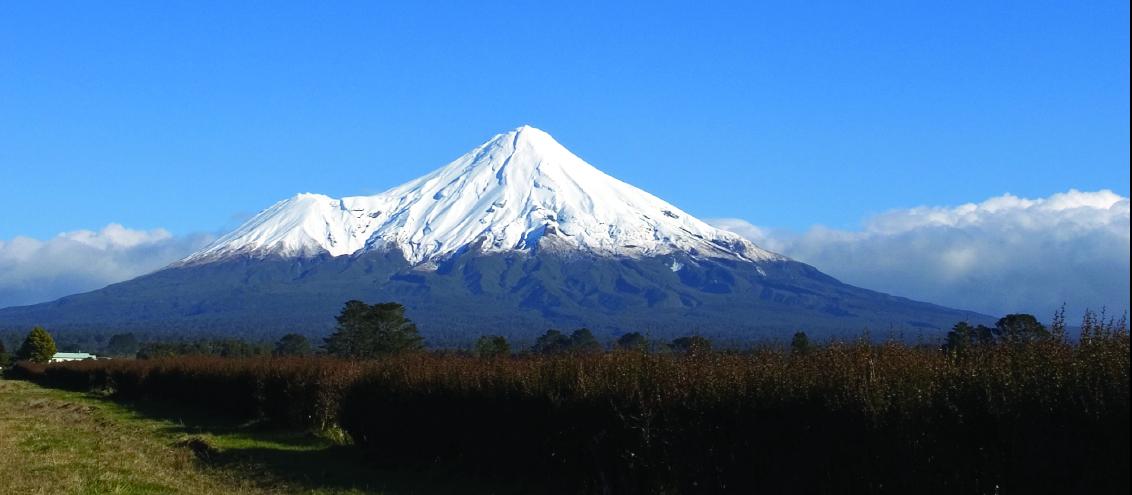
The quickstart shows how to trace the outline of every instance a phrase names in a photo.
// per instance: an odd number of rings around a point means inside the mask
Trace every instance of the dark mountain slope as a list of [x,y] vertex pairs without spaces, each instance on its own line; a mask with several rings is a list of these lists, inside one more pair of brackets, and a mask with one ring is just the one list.
[[959,320],[987,321],[985,316],[905,299],[846,285],[805,264],[792,261],[747,262],[724,259],[702,259],[680,254],[638,259],[540,253],[465,254],[448,259],[433,270],[413,269],[398,252],[371,253],[355,256],[304,258],[236,258],[213,263],[168,268],[136,279],[48,303],[0,310],[0,327],[11,328],[40,324],[56,329],[185,333],[276,335],[293,330],[315,335],[328,333],[344,300],[401,301],[429,339],[440,344],[463,343],[490,332],[528,341],[549,328],[569,329],[586,326],[607,337],[638,330],[665,338],[696,333],[733,340],[784,339],[794,330],[805,330],[813,336],[859,334],[867,328],[875,335],[936,336]]

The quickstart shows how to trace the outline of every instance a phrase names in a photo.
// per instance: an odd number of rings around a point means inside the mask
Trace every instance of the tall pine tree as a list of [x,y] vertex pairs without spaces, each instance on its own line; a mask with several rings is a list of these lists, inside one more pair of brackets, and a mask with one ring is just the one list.
[[422,340],[414,323],[404,316],[405,308],[400,304],[392,302],[369,305],[361,301],[351,300],[346,303],[340,315],[336,317],[338,323],[336,331],[325,340],[325,348],[329,354],[341,357],[366,359],[420,350],[423,346]]

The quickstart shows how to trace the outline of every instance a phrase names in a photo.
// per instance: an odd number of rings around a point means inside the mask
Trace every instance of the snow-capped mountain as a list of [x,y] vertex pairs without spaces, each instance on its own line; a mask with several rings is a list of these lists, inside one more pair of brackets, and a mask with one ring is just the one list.
[[54,329],[147,332],[276,335],[298,331],[320,337],[334,327],[334,317],[346,300],[400,301],[432,345],[465,345],[484,334],[503,335],[528,343],[548,328],[589,328],[606,340],[630,331],[648,332],[655,338],[671,338],[694,333],[731,340],[780,339],[800,329],[816,336],[835,334],[859,335],[864,328],[901,333],[908,337],[938,335],[959,321],[990,324],[991,318],[846,285],[808,265],[766,251],[735,235],[712,227],[656,197],[602,173],[565,149],[546,133],[527,126],[497,136],[449,164],[425,176],[376,195],[336,199],[316,194],[301,194],[274,205],[203,250],[156,272],[94,291],[31,306],[0,309],[0,329],[47,325]]
[[181,261],[186,264],[214,261],[235,255],[296,257],[323,254],[338,256],[395,248],[412,264],[429,263],[472,248],[483,253],[533,250],[583,251],[591,254],[638,257],[680,252],[701,256],[756,261],[783,259],[734,234],[716,229],[655,196],[605,174],[569,151],[545,132],[527,125],[494,137],[444,167],[380,194],[337,199],[317,194],[300,194],[275,204],[203,250]]

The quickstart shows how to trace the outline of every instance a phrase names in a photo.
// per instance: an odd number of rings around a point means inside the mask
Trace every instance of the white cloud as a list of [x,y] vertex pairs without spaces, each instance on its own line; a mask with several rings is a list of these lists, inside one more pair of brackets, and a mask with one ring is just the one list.
[[[950,207],[921,207],[891,211],[866,220],[861,230],[841,230],[816,226],[803,233],[759,227],[741,219],[714,219],[710,223],[746,237],[764,247],[815,266],[847,283],[939,304],[993,314],[1027,312],[1047,317],[1064,302],[1072,313],[1103,306],[1119,313],[1129,306],[1129,199],[1107,190],[1088,192],[1072,190],[1045,198],[1027,199],[1007,194],[980,202]],[[207,235],[174,236],[163,229],[135,230],[112,223],[98,232],[85,230],[63,233],[45,241],[22,236],[0,241],[0,307],[40,302],[98,288],[154,271],[201,248],[213,238]]]
[[0,307],[37,303],[76,293],[100,288],[111,283],[123,281],[158,269],[197,250],[211,240],[211,236],[202,234],[178,237],[163,229],[145,230],[133,230],[117,224],[111,224],[99,231],[82,230],[62,233],[53,238],[42,240],[26,237],[16,237],[8,241],[0,240]]
[[890,211],[867,220],[861,230],[838,230],[817,226],[803,233],[761,228],[740,219],[716,219],[710,223],[748,238],[764,247],[812,265],[850,284],[926,301],[993,314],[1029,312],[1046,318],[1064,302],[1071,314],[1103,306],[1118,313],[1129,307],[1129,199],[1107,190],[1088,192],[1072,190],[1045,198],[1027,199],[1007,194],[980,202],[951,207],[922,207]]

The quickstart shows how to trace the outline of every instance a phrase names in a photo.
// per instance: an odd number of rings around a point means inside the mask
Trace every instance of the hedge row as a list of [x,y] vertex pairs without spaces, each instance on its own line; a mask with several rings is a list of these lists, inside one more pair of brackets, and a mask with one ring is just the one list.
[[1129,366],[1127,334],[1076,346],[1055,342],[987,348],[959,356],[895,344],[830,345],[801,354],[770,350],[740,354],[708,353],[690,357],[623,353],[562,357],[528,357],[492,360],[422,354],[359,364],[327,359],[245,360],[194,358],[147,361],[100,361],[24,369],[46,384],[79,390],[105,387],[121,397],[179,401],[242,417],[262,417],[290,426],[321,427],[336,423],[380,463],[393,466],[454,466],[476,475],[528,480],[540,491],[575,493],[835,492],[850,493],[936,492],[941,493],[1127,493],[1129,456]]
[[896,345],[831,346],[801,357],[775,351],[741,355],[709,354],[689,359],[633,354],[610,354],[576,358],[495,362],[466,359],[413,359],[383,366],[364,374],[343,399],[340,422],[356,441],[390,464],[457,464],[489,476],[504,469],[558,481],[565,492],[655,493],[660,492],[887,493],[908,491],[958,493],[1079,492],[1128,492],[1128,361],[1126,340],[1122,349],[1076,349],[1056,343],[1004,348],[958,357]]
[[184,404],[210,412],[243,419],[264,419],[283,427],[321,429],[336,425],[340,398],[364,368],[363,364],[325,358],[260,358],[238,359],[194,356],[151,360],[107,360],[70,362],[44,366],[31,363],[19,363],[13,370],[14,376],[33,380],[47,386],[79,391],[105,391],[122,400],[157,400]]

